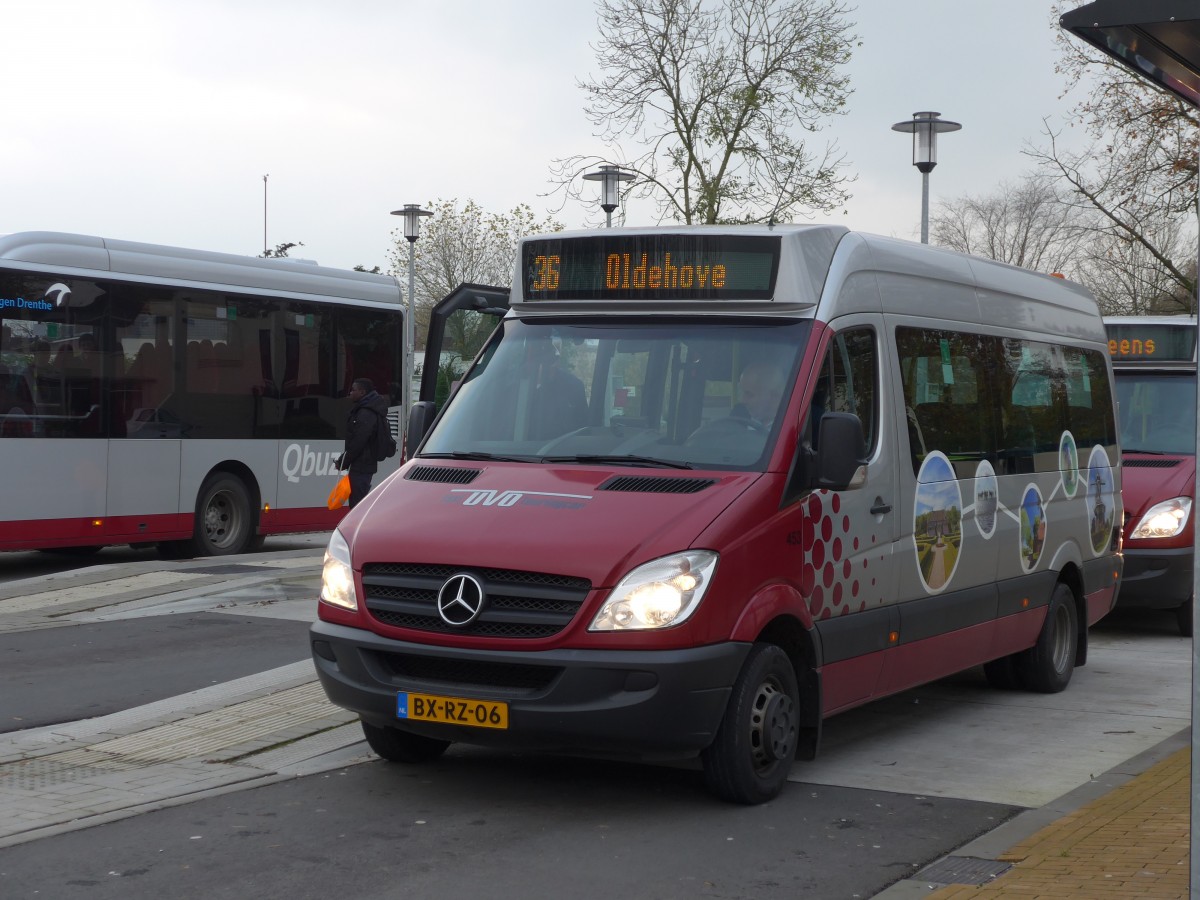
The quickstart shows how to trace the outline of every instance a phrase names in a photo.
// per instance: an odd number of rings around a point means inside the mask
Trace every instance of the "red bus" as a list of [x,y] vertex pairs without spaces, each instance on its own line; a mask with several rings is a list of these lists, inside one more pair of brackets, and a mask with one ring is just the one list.
[[460,311],[477,316],[506,303],[508,311],[430,424],[433,401],[420,400],[409,417],[410,459],[343,519],[330,537],[311,648],[318,675],[331,701],[358,713],[369,745],[385,759],[412,763],[435,758],[453,742],[644,757],[700,756],[709,789],[731,802],[760,803],[784,789],[795,759],[814,756],[825,717],[979,664],[1000,688],[1060,692],[1087,658],[1088,627],[1112,609],[1119,579],[1120,463],[1106,336],[1094,299],[1079,285],[989,261],[828,225],[610,229],[525,238],[509,295],[462,293]]
[[1196,455],[1197,321],[1190,316],[1105,317],[1118,401],[1123,470],[1125,570],[1118,601],[1121,606],[1174,610],[1182,636],[1193,635],[1194,520],[1191,514],[1195,497]]

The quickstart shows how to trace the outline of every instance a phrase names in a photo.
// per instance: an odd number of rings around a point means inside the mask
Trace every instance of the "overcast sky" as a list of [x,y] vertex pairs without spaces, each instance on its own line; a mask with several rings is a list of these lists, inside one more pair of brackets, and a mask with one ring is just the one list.
[[[550,162],[557,157],[605,151],[583,113],[578,79],[597,75],[594,4],[586,0],[107,0],[29,0],[6,7],[0,67],[6,132],[0,143],[0,232],[54,230],[254,255],[267,243],[303,241],[296,254],[330,266],[383,265],[398,220],[387,213],[405,204],[457,198],[498,213],[527,202],[540,216],[552,211],[568,228],[585,226],[589,210],[550,196]],[[964,126],[939,141],[939,165],[931,176],[932,198],[990,192],[1032,168],[1021,149],[1066,112],[1047,0],[850,0],[862,45],[853,55],[850,109],[817,138],[836,139],[857,179],[845,210],[818,218],[866,231],[914,239],[919,235],[920,177],[911,164],[911,138],[889,129],[918,110],[934,110]],[[651,224],[649,207],[628,224]]]

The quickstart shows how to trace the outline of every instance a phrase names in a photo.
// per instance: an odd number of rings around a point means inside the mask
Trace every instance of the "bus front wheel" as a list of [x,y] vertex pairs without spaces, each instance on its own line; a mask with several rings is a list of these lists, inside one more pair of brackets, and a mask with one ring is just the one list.
[[711,745],[703,753],[704,776],[709,789],[723,800],[750,805],[766,802],[778,795],[785,785],[794,760],[799,736],[800,710],[796,674],[790,659],[780,647],[770,644],[756,644],[751,650],[733,687],[724,718]]
[[210,475],[203,484],[198,495],[193,540],[195,554],[203,556],[231,555],[246,552],[253,546],[256,535],[256,527],[250,495],[244,482],[236,476],[226,472],[217,472]]
[[390,727],[381,727],[362,721],[362,730],[369,746],[378,756],[387,761],[413,764],[430,762],[440,757],[449,745],[449,741],[414,734]]

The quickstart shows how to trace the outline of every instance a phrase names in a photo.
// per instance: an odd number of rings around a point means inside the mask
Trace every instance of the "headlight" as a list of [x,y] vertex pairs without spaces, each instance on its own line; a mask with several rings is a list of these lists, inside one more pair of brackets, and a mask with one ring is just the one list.
[[590,625],[589,631],[616,631],[664,628],[682,623],[693,613],[700,603],[712,578],[719,556],[714,551],[694,550],[671,555],[642,565],[627,575],[619,582]]
[[334,530],[331,537],[324,556],[320,601],[351,611],[357,610],[357,602],[348,544],[345,539],[338,530]]
[[1186,526],[1192,506],[1192,498],[1178,497],[1157,504],[1147,511],[1130,534],[1130,539],[1169,538],[1180,534]]

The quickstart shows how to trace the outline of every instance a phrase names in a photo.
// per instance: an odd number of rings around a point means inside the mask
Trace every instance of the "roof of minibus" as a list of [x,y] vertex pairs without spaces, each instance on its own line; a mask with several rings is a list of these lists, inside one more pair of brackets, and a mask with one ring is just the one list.
[[80,276],[98,277],[124,276],[130,279],[155,284],[184,284],[241,291],[251,290],[282,294],[297,294],[398,305],[400,301],[399,285],[394,277],[317,265],[313,262],[286,258],[262,258],[57,232],[35,231],[0,235],[0,268],[24,267],[55,272],[77,269]]
[[[882,298],[884,312],[927,316],[1044,332],[1057,332],[1100,342],[1104,340],[1097,304],[1088,289],[1066,279],[943,248],[861,232],[834,224],[784,225],[687,225],[612,229],[630,235],[721,233],[735,235],[779,235],[783,249],[774,301],[757,304],[759,309],[776,305],[806,308],[816,315],[849,311],[842,306],[841,287],[856,273],[871,273],[890,282]],[[603,232],[578,230],[532,236],[523,240],[595,237]],[[513,302],[521,301],[520,259],[516,260]],[[895,290],[896,285],[907,283],[915,290]]]

